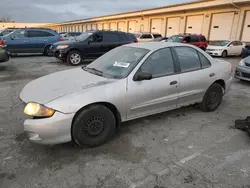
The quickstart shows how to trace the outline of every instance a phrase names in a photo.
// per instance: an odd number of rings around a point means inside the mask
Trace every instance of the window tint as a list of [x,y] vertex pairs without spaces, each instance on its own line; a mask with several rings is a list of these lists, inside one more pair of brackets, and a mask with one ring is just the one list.
[[54,35],[48,32],[44,31],[33,30],[29,30],[28,33],[28,37],[32,37],[30,38],[35,37],[43,37],[54,36]]
[[230,45],[237,46],[237,42],[235,41],[234,41],[230,43]]
[[171,52],[169,48],[164,48],[166,49],[161,49],[155,52],[149,56],[149,57],[143,64],[138,71],[151,73],[153,77],[157,77],[173,74],[175,69],[174,68],[174,63]]
[[206,40],[205,36],[201,36],[200,40],[203,42],[206,42]]
[[115,33],[103,33],[103,42],[119,42],[120,40],[119,36]]
[[153,34],[154,38],[161,38],[163,37],[159,34]]
[[190,38],[190,42],[199,42],[198,37],[196,36],[191,36]]
[[14,32],[12,36],[14,38],[26,38],[26,34],[25,30],[19,30],[15,32]]
[[206,68],[211,66],[210,62],[204,55],[199,52],[196,52],[200,55],[199,56],[202,66],[202,68]]
[[239,46],[243,45],[243,43],[239,41],[237,41],[237,45]]
[[151,34],[144,34],[139,38],[144,39],[152,39],[152,38]]
[[179,60],[180,66],[182,72],[186,72],[196,70],[201,68],[201,65],[200,60],[198,54],[196,50],[190,47],[175,47],[176,52]]
[[188,43],[192,42],[191,41],[191,37],[189,36],[187,37],[186,37],[182,40],[185,41]]

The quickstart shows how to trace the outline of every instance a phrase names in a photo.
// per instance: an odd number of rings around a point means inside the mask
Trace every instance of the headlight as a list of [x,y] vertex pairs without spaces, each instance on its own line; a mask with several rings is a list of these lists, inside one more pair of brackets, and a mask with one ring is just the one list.
[[49,117],[53,116],[53,115],[55,112],[55,110],[48,108],[42,105],[35,103],[31,102],[27,104],[24,110],[24,113],[29,116],[36,117]]
[[242,59],[239,64],[239,66],[245,66],[245,64],[244,59]]
[[58,48],[56,49],[64,49],[68,48],[68,45],[60,45],[56,47]]

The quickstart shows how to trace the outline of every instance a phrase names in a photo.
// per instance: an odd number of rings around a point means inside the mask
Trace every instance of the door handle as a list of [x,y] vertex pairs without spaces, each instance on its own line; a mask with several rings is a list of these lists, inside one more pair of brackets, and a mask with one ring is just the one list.
[[212,73],[208,76],[212,77],[215,76],[215,73]]
[[169,85],[175,85],[179,82],[175,81],[173,81],[169,83],[171,84]]

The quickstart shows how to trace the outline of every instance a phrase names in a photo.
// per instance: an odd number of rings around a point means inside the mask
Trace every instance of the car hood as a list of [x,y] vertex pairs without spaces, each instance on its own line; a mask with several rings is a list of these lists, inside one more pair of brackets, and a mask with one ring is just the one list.
[[66,95],[77,91],[94,87],[111,83],[116,80],[106,78],[89,73],[85,71],[81,68],[77,68],[75,69],[67,70],[47,75],[32,81],[26,85],[23,89],[20,94],[20,99],[26,103],[31,102],[35,102],[41,104],[45,104],[56,99]]
[[219,49],[223,49],[227,46],[218,46],[208,45],[207,49],[214,49],[215,50]]
[[68,40],[64,41],[60,41],[53,44],[54,45],[56,46],[61,45],[69,45],[77,43],[77,41],[75,40]]

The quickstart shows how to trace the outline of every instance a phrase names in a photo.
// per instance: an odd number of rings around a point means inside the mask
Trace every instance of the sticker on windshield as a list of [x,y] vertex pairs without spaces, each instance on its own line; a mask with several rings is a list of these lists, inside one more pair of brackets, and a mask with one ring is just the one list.
[[130,63],[121,62],[117,62],[117,60],[113,65],[113,66],[118,67],[128,68],[130,65]]

